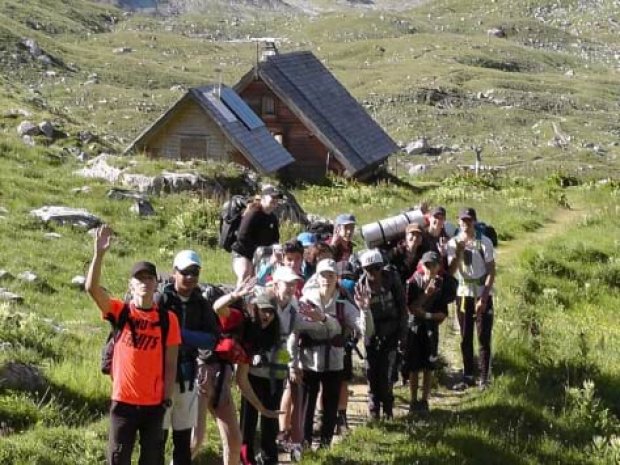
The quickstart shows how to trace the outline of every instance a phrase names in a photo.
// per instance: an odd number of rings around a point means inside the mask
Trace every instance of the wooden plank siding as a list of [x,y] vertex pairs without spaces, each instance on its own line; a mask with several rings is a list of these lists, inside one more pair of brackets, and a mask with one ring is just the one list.
[[164,125],[157,130],[140,148],[151,156],[173,159],[187,159],[191,158],[206,159],[221,161],[231,161],[232,153],[236,151],[213,120],[204,112],[196,102],[188,101],[179,108]]
[[[312,133],[292,111],[287,107],[286,103],[281,100],[259,79],[251,83],[239,93],[241,97],[265,123],[271,134],[282,134],[282,142],[287,151],[294,157],[295,162],[282,170],[282,176],[289,179],[303,179],[311,181],[319,180],[325,177],[328,152],[327,147],[316,137]],[[275,114],[264,114],[262,106],[265,97],[272,98],[275,105]],[[344,172],[344,167],[331,155],[329,169],[341,174]]]

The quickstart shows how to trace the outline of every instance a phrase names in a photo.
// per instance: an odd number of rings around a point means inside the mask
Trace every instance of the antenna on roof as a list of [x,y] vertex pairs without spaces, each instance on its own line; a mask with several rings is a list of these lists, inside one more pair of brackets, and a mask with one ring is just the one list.
[[214,69],[217,74],[218,78],[217,92],[217,96],[220,100],[221,99],[221,95],[222,77],[222,69],[219,67]]

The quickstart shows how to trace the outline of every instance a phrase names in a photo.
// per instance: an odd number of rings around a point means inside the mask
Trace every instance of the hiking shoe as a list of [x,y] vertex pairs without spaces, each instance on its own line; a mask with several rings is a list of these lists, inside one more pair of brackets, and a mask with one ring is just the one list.
[[301,461],[303,453],[303,448],[301,444],[291,444],[290,451],[290,458],[291,462],[295,463]]
[[478,382],[478,387],[480,391],[484,391],[488,389],[490,386],[490,382],[487,380],[480,380],[479,384]]
[[340,410],[342,411],[338,411],[337,421],[336,426],[336,435],[342,435],[344,432],[349,430],[348,421],[346,411]]
[[464,391],[471,387],[475,386],[476,384],[473,378],[469,377],[464,377],[462,381],[456,384],[452,387],[453,390],[458,391]]
[[429,408],[428,401],[426,400],[421,400],[419,401],[415,401],[411,403],[410,404],[409,409],[409,413],[412,414],[416,414],[427,413],[429,412]]
[[279,431],[276,437],[276,444],[279,452],[287,452],[289,448],[290,442],[290,432],[288,431]]

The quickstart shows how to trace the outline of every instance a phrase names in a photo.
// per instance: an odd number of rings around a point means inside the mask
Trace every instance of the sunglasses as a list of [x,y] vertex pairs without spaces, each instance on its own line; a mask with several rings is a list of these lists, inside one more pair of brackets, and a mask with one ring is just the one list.
[[180,270],[176,270],[183,276],[195,277],[199,276],[200,272],[200,269],[194,268],[188,268],[190,269]]
[[383,265],[375,264],[363,268],[369,272],[377,272],[381,270]]

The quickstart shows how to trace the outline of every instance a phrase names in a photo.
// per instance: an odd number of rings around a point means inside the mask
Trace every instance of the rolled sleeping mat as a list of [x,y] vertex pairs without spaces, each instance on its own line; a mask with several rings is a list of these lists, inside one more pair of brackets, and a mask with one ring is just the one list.
[[361,235],[368,248],[373,248],[381,246],[393,241],[403,239],[408,224],[416,223],[423,227],[426,225],[425,216],[421,210],[413,210],[362,226],[361,231]]

